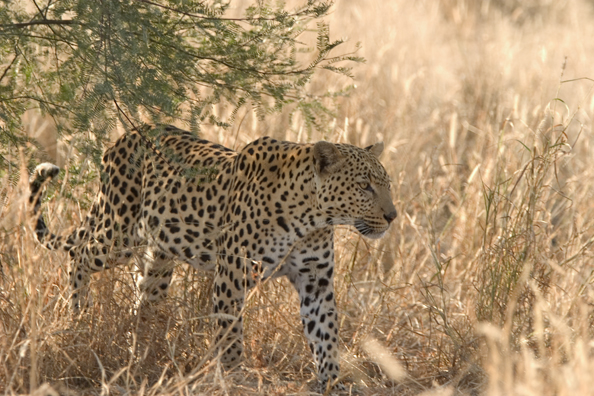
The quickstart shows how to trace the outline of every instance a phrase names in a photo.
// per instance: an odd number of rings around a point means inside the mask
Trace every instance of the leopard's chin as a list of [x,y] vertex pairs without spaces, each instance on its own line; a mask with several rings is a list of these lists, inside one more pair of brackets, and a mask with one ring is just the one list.
[[356,220],[354,225],[358,232],[365,237],[371,239],[379,239],[383,237],[387,232],[388,226],[380,228],[374,227],[370,225],[364,220]]

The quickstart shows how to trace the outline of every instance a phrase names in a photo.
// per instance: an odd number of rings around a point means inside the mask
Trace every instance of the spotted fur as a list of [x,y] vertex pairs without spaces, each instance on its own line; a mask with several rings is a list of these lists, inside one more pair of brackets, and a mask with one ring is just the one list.
[[68,251],[71,261],[70,283],[72,307],[77,313],[86,303],[91,274],[126,262],[139,251],[143,250],[144,276],[140,284],[142,303],[155,303],[166,296],[172,276],[173,260],[181,260],[200,270],[214,270],[214,310],[220,330],[218,337],[222,362],[228,367],[238,364],[242,354],[242,310],[245,294],[259,278],[287,276],[299,293],[302,322],[323,388],[333,383],[339,376],[338,325],[333,285],[334,269],[333,225],[352,225],[365,237],[380,238],[397,214],[391,198],[388,174],[377,158],[384,148],[381,143],[363,149],[351,145],[330,143],[302,144],[279,141],[266,137],[254,141],[238,152],[198,138],[194,135],[171,126],[159,126],[143,131],[156,138],[150,144],[137,131],[123,136],[105,152],[102,163],[101,189],[89,214],[78,228],[68,235],[54,235],[47,229],[43,216],[39,214],[41,189],[46,180],[58,175],[58,168],[48,163],[37,166],[31,178],[31,202],[38,217],[36,232],[39,242],[48,248]]

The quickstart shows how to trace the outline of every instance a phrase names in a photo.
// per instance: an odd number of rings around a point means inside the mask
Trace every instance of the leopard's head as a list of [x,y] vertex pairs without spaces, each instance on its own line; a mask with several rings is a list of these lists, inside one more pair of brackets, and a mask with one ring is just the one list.
[[378,159],[384,148],[383,142],[364,148],[343,144],[334,144],[322,141],[314,145],[317,203],[318,207],[328,218],[328,223],[335,225],[352,225],[364,236],[374,239],[383,236],[397,215],[390,191],[390,180],[385,169]]

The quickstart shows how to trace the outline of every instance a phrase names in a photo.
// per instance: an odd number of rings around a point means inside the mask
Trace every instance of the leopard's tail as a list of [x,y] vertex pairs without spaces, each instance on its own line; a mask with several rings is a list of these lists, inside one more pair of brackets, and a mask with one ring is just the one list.
[[42,191],[44,186],[59,173],[59,167],[50,163],[44,163],[37,166],[34,170],[29,180],[30,186],[29,204],[31,204],[33,208],[33,215],[38,216],[35,228],[36,239],[43,245],[49,249],[60,249],[63,245],[63,236],[57,236],[49,231],[45,223],[43,216],[40,212],[42,197]]

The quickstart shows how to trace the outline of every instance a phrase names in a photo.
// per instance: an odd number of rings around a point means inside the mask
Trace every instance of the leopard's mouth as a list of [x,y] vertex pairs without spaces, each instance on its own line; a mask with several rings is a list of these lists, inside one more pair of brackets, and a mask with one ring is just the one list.
[[384,226],[371,225],[363,219],[359,219],[355,221],[354,225],[358,232],[362,235],[368,238],[373,239],[378,239],[384,236],[386,232],[389,227],[389,224],[383,225]]

